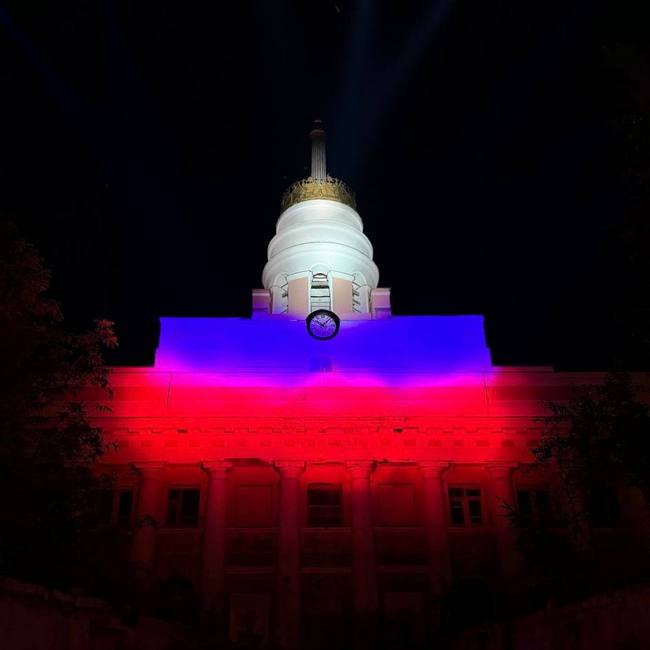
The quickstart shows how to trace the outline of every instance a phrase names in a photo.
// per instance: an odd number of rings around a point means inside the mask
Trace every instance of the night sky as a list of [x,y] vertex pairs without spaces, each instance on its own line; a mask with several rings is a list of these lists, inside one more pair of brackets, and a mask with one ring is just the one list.
[[71,1],[0,0],[0,207],[40,249],[53,273],[53,289],[72,327],[86,327],[96,315],[114,319],[122,347],[112,362],[136,364],[152,362],[158,315],[249,315],[251,288],[258,287],[284,188],[308,173],[310,123],[322,117],[328,130],[328,171],[352,185],[380,272],[380,286],[391,286],[395,314],[486,313],[488,340],[497,364],[549,364],[572,368],[604,368],[616,342],[609,323],[628,298],[626,272],[613,253],[625,199],[615,156],[616,138],[608,119],[609,72],[602,66],[603,50],[615,43],[644,43],[649,23],[626,3],[566,0],[542,2],[457,0],[261,2]]

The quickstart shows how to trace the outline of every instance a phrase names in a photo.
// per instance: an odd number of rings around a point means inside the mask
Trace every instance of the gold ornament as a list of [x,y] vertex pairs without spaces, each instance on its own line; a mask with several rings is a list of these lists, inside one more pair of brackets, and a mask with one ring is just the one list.
[[287,189],[282,198],[281,209],[283,211],[296,204],[305,201],[315,199],[324,199],[338,201],[356,210],[356,202],[354,194],[347,185],[338,179],[328,176],[323,180],[316,179],[311,176],[305,179],[302,179],[294,183]]

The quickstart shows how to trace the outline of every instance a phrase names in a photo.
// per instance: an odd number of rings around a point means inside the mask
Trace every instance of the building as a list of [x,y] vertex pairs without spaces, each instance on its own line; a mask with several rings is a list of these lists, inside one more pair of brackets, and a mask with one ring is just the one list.
[[[373,630],[386,638],[398,628],[402,645],[424,643],[436,631],[449,598],[456,598],[457,612],[490,604],[495,592],[517,596],[521,589],[522,561],[504,503],[529,515],[549,516],[555,506],[548,477],[523,471],[541,432],[542,401],[566,398],[572,384],[599,380],[599,376],[562,374],[545,367],[503,368],[492,366],[481,316],[392,316],[389,290],[378,286],[379,275],[351,190],[325,172],[325,134],[318,124],[312,132],[312,173],[287,190],[263,274],[263,288],[253,290],[252,318],[161,318],[161,334],[154,367],[113,369],[114,396],[111,411],[96,418],[116,447],[102,466],[116,477],[116,488],[104,505],[107,519],[131,530],[131,556],[146,583],[182,578],[193,586],[205,611],[233,642],[278,646],[283,649],[373,645]],[[636,499],[624,510],[603,505],[600,526],[611,545],[631,544],[627,528],[615,530],[615,521],[635,519],[644,507]],[[611,556],[608,571],[630,571]]]

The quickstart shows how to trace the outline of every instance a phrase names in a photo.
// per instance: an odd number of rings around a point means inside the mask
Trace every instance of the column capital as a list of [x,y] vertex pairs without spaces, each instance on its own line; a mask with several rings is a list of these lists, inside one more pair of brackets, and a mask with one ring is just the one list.
[[420,472],[425,479],[440,479],[445,472],[451,467],[451,463],[447,461],[419,461],[417,465]]
[[345,464],[347,471],[353,480],[368,480],[374,468],[376,462],[369,460],[355,460],[353,461],[347,461]]
[[211,480],[224,478],[229,469],[233,467],[233,463],[221,460],[213,460],[209,461],[203,461],[201,464],[201,469],[207,473]]
[[166,467],[167,463],[163,461],[144,461],[140,462],[135,462],[130,465],[136,471],[144,478],[157,478],[157,475]]
[[306,465],[303,461],[289,460],[277,460],[272,463],[283,479],[298,479],[304,470]]
[[490,476],[496,479],[509,479],[513,471],[519,467],[519,463],[515,461],[495,461],[491,462],[485,463],[484,467]]

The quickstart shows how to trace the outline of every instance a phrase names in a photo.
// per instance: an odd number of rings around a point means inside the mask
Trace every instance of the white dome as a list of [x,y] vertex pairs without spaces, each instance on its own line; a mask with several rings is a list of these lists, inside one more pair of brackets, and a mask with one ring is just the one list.
[[268,247],[268,261],[263,270],[262,280],[264,288],[268,289],[275,284],[278,277],[309,271],[323,273],[335,272],[351,276],[363,277],[369,288],[377,288],[380,273],[372,259],[373,251],[371,243],[363,232],[362,220],[354,209],[337,201],[325,199],[311,199],[294,204],[285,210],[278,220],[275,234]]

